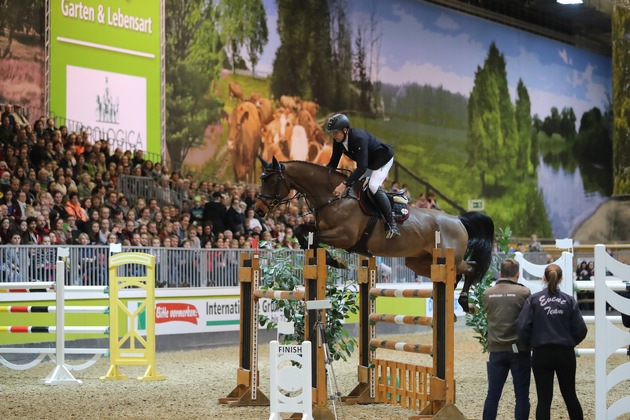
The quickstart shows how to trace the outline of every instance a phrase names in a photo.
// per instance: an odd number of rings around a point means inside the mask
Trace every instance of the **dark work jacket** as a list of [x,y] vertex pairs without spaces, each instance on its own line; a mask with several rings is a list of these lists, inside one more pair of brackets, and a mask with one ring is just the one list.
[[331,168],[336,169],[343,153],[357,163],[357,168],[344,182],[350,186],[360,179],[367,169],[376,170],[382,167],[394,157],[394,152],[392,147],[384,143],[366,131],[364,130],[350,128],[348,132],[348,150],[346,150],[343,144],[333,140],[333,150],[330,161],[327,166]]
[[520,339],[530,344],[534,348],[542,346],[569,347],[574,347],[584,340],[588,331],[576,300],[571,296],[558,290],[553,294],[549,292],[548,287],[532,295],[526,302],[519,316],[517,323]]
[[512,352],[512,344],[517,344],[519,351],[530,351],[529,345],[519,342],[516,321],[526,301],[531,294],[530,290],[526,287],[509,279],[502,278],[497,281],[495,285],[487,289],[483,295],[483,304],[486,310],[488,326],[488,348],[490,352]]

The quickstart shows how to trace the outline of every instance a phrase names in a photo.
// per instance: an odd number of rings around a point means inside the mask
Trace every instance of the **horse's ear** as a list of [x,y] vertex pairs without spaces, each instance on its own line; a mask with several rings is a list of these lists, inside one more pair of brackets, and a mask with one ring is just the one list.
[[261,163],[264,170],[266,170],[269,165],[269,163],[264,160],[262,156],[262,155],[259,154],[258,157]]
[[275,156],[274,154],[272,162],[272,168],[276,169],[280,169],[280,165]]

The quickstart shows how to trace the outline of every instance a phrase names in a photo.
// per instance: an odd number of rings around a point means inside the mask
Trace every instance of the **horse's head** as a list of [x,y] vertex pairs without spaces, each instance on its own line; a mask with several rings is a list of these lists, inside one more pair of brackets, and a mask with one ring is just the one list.
[[271,163],[266,162],[260,155],[258,159],[262,162],[263,171],[260,177],[261,181],[261,187],[256,206],[256,213],[261,217],[280,204],[284,202],[285,197],[289,196],[290,190],[289,185],[285,177],[285,166],[274,157]]

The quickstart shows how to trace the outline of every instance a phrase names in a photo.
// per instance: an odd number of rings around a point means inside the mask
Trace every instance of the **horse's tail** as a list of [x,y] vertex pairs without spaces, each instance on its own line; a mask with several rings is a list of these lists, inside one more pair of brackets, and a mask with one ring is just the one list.
[[469,238],[465,259],[476,263],[473,270],[471,284],[475,284],[485,275],[489,268],[492,260],[492,246],[494,238],[494,224],[491,218],[483,213],[475,212],[468,212],[460,215],[459,219],[467,230]]

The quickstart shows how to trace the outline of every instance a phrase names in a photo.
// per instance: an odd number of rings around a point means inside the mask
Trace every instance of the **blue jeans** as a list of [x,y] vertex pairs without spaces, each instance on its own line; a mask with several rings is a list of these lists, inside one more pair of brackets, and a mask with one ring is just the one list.
[[503,388],[509,371],[512,375],[516,400],[514,416],[515,420],[528,420],[530,409],[529,391],[531,374],[531,354],[528,350],[517,353],[509,352],[490,352],[490,356],[487,364],[488,390],[483,412],[483,420],[495,420],[497,417],[497,411]]

